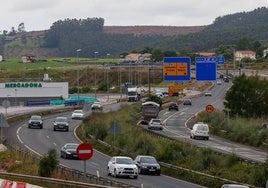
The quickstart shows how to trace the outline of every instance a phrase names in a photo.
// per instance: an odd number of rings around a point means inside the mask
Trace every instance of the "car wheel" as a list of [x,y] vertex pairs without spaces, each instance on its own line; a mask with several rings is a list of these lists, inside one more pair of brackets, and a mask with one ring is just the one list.
[[132,177],[135,179],[137,179],[139,177],[136,175]]
[[67,126],[66,131],[67,132],[69,132],[69,128]]
[[142,174],[141,168],[138,168],[138,174]]
[[43,129],[43,126],[40,126],[40,129]]
[[114,177],[117,178],[118,176],[115,168],[114,173]]
[[107,168],[107,175],[110,176],[111,174],[108,166]]

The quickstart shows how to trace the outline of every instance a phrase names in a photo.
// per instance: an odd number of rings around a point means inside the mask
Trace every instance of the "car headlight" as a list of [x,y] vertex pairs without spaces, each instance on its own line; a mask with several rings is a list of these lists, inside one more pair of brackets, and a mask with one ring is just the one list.
[[70,155],[71,153],[68,151],[66,151],[66,154]]
[[123,170],[125,168],[118,166],[120,167],[116,167],[118,171],[119,170]]

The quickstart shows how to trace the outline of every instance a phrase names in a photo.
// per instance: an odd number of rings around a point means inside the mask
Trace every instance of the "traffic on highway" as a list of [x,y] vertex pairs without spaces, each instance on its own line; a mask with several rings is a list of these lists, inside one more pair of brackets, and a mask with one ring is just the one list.
[[[191,99],[191,105],[186,105],[180,104],[178,107],[178,111],[166,109],[159,112],[159,119],[163,125],[160,130],[149,130],[167,137],[186,142],[190,142],[195,145],[201,147],[208,147],[219,152],[229,154],[234,152],[242,158],[260,163],[264,162],[267,156],[267,152],[257,150],[231,142],[227,140],[211,135],[209,135],[209,139],[191,139],[191,131],[193,127],[193,123],[189,120],[195,117],[198,112],[204,110],[209,103],[216,109],[223,109],[223,104],[222,100],[225,92],[231,85],[230,81],[229,83],[217,84],[209,89],[211,96],[205,96],[203,93]],[[83,171],[85,165],[79,160],[73,159],[67,155],[72,153],[69,151],[62,151],[66,143],[80,144],[81,142],[75,133],[76,127],[81,123],[82,119],[80,118],[73,118],[73,111],[69,111],[58,114],[53,114],[42,117],[43,124],[42,129],[28,129],[29,120],[24,120],[11,126],[4,131],[9,143],[21,146],[39,155],[45,155],[50,148],[55,148],[59,153],[58,159],[61,164],[72,169]],[[115,166],[115,162],[109,162],[112,156],[108,156],[104,154],[94,150],[94,154],[91,159],[86,162],[86,172],[99,176],[134,186],[140,187],[142,186],[150,188],[165,187],[185,187],[202,187],[202,186],[194,184],[162,175],[158,176],[145,175],[140,173],[136,175],[136,170],[127,172],[128,173],[134,173],[133,178],[116,178],[120,175]],[[54,131],[55,121],[56,117],[66,117],[68,124],[68,132],[65,126],[61,127],[65,131]],[[120,108],[120,103],[116,103],[103,106],[103,111],[116,110]],[[149,126],[140,124],[141,127],[146,128]],[[113,171],[109,170],[113,167]]]

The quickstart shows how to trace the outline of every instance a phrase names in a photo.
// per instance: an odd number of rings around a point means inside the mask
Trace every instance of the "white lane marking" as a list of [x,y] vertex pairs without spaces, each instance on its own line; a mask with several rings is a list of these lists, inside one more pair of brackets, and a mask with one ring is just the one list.
[[20,137],[19,135],[20,129],[23,127],[19,127],[17,130],[16,135],[19,141],[19,142],[23,144],[23,142]]
[[27,148],[34,153],[40,156],[43,156],[37,152],[29,147],[30,146],[25,145],[26,149]]

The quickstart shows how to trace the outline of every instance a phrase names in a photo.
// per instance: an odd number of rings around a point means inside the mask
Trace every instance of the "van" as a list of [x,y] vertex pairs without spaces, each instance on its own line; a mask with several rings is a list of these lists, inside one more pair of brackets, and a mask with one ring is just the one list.
[[190,134],[190,138],[196,139],[197,138],[202,138],[208,140],[209,140],[209,128],[207,124],[202,122],[197,122],[199,123],[195,123],[192,129]]

